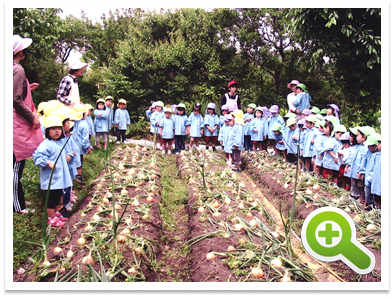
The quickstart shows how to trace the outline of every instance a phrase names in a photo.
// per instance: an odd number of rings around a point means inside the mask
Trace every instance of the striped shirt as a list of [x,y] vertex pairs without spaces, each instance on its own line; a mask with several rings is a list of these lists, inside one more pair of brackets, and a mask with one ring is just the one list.
[[72,81],[77,84],[78,82],[78,78],[70,74],[68,74],[68,75],[64,77],[60,83],[60,85],[57,94],[57,100],[67,105],[70,105],[72,101],[69,98],[68,100],[69,93],[70,95]]

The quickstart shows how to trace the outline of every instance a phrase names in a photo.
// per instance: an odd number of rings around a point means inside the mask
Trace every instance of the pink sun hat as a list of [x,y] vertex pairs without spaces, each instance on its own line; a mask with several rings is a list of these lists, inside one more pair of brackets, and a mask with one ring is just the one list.
[[292,80],[287,86],[290,90],[292,86],[292,84],[298,85],[299,83],[299,81],[297,80]]

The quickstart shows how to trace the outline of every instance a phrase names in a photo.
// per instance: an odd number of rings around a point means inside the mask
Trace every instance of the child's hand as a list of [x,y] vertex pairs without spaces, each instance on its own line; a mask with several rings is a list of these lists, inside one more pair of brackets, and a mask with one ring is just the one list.
[[319,159],[322,159],[323,157],[323,155],[319,155]]
[[74,157],[75,155],[76,157],[76,153],[74,152],[72,152]]
[[118,128],[118,125],[115,125],[116,128]]
[[338,151],[338,156],[341,157],[343,156],[343,154],[339,152]]
[[223,144],[222,140],[220,143],[221,147]]
[[334,161],[337,165],[338,161],[338,158],[336,157],[335,156]]
[[256,133],[259,131],[255,128],[254,131]]
[[314,144],[314,140],[315,142],[314,138],[311,142],[311,144]]
[[49,169],[54,169],[52,168],[56,169],[56,167],[55,167],[53,162],[49,161],[47,161],[47,165],[51,168]]
[[100,113],[96,115],[99,117],[101,117],[103,115]]
[[68,155],[66,155],[66,159],[68,163],[71,161],[72,157]]
[[91,148],[87,149],[87,154],[90,154],[91,152]]

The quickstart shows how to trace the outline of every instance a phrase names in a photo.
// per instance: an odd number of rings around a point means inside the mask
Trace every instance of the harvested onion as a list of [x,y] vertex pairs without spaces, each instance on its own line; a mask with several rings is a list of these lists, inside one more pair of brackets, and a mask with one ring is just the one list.
[[86,242],[86,240],[82,237],[77,240],[77,244],[83,246]]
[[207,260],[212,260],[216,259],[216,255],[213,253],[207,253],[206,256]]
[[251,271],[251,275],[256,278],[261,278],[263,276],[263,272],[261,268],[253,268]]

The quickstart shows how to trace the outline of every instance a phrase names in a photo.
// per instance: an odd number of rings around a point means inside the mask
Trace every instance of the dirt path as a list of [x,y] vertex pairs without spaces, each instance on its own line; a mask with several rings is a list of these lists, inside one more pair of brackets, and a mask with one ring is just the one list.
[[182,243],[188,239],[189,230],[188,223],[188,216],[186,208],[187,200],[187,193],[186,182],[180,179],[177,174],[177,170],[175,160],[175,156],[165,156],[159,164],[161,168],[162,197],[162,201],[159,206],[159,209],[162,221],[162,228],[160,238],[162,252],[157,256],[158,264],[163,265],[158,276],[158,281],[170,281],[185,282],[190,281],[190,249]]

